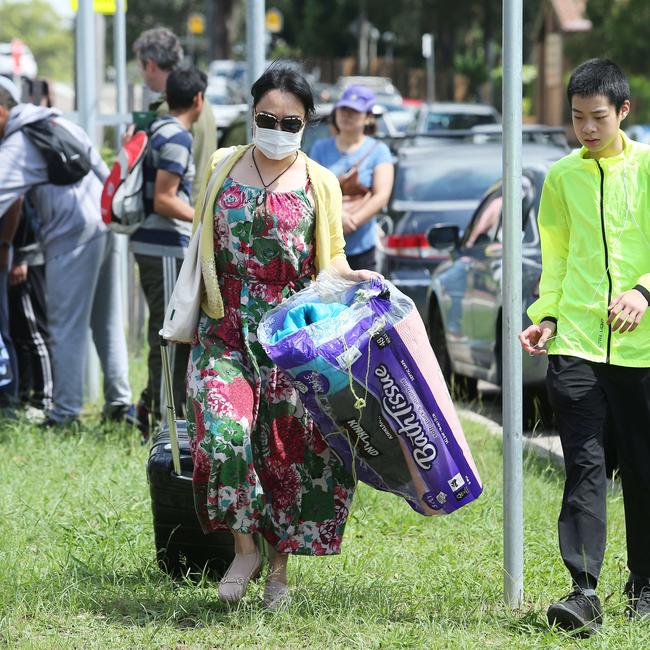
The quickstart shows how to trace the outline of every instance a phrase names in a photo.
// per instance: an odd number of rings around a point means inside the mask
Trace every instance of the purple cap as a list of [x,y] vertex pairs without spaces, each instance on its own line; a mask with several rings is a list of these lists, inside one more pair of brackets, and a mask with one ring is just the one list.
[[352,85],[345,89],[345,90],[336,104],[336,108],[346,107],[362,113],[366,113],[371,112],[376,100],[375,94],[367,87],[360,85]]

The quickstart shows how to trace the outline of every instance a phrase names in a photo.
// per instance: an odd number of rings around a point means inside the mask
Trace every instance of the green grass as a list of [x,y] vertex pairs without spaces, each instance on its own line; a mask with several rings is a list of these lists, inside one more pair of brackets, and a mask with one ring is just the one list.
[[255,584],[239,607],[230,611],[219,603],[214,583],[174,583],[159,571],[154,560],[150,506],[145,474],[148,450],[140,445],[136,433],[115,428],[105,431],[92,417],[76,435],[47,432],[24,424],[0,424],[0,646],[11,648],[167,648],[181,650],[200,648],[641,648],[650,646],[650,627],[625,621],[622,589],[626,578],[623,513],[620,495],[611,497],[608,553],[600,588],[607,618],[603,633],[582,642],[546,628],[545,607],[568,590],[567,576],[557,550],[556,527],[562,484],[558,471],[529,457],[525,465],[525,571],[526,603],[522,610],[512,613],[502,602],[502,497],[501,442],[468,422],[465,430],[486,487],[481,499],[451,516],[430,519],[419,516],[399,499],[361,486],[356,496],[341,555],[333,558],[292,558],[289,567],[294,599],[288,610],[270,614],[261,608],[262,583]]

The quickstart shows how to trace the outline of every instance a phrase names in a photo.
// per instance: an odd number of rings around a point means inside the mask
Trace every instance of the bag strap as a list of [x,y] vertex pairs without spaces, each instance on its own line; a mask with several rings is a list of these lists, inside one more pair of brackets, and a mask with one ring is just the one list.
[[379,141],[375,141],[375,142],[371,148],[358,160],[351,166],[349,172],[353,169],[358,169],[364,160],[373,152],[376,147],[380,144]]
[[203,216],[209,196],[211,195],[213,189],[220,171],[233,154],[232,152],[227,154],[220,160],[212,171],[207,185],[206,190],[203,196],[203,201],[200,213],[201,217]]

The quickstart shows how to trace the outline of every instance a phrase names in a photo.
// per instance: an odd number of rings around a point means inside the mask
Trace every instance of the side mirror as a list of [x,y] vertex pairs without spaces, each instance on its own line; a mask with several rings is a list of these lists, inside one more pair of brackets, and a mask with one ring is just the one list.
[[458,226],[453,224],[437,224],[430,229],[426,235],[427,241],[432,248],[439,250],[451,250],[458,247],[460,239],[460,230]]

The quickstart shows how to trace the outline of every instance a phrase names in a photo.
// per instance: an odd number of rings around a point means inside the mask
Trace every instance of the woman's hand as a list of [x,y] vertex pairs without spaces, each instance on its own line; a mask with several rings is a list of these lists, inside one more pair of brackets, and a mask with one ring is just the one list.
[[344,235],[348,235],[357,230],[358,226],[352,215],[344,211],[342,214],[342,221],[343,231]]
[[545,320],[537,325],[531,325],[519,334],[519,339],[523,349],[530,354],[536,356],[547,354],[547,350],[544,347],[549,339],[553,336],[556,330],[556,324],[551,321]]
[[371,280],[373,277],[377,277],[383,280],[383,275],[377,272],[369,270],[352,270],[351,268],[348,274],[344,279],[357,283]]

